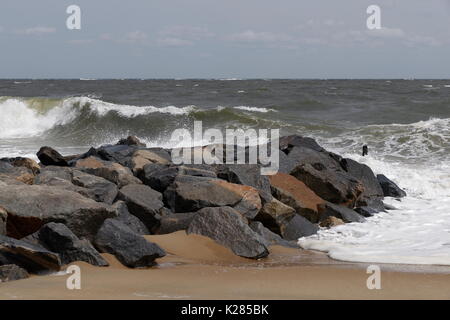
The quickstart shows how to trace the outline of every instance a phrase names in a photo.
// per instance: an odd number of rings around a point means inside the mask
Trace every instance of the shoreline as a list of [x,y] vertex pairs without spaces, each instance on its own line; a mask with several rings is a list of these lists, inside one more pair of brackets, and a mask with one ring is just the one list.
[[196,235],[186,235],[182,230],[173,234],[157,236],[145,236],[150,240],[154,241],[167,251],[167,256],[159,260],[158,266],[148,269],[129,269],[121,265],[112,255],[102,254],[109,263],[110,267],[95,267],[83,262],[75,262],[81,269],[81,290],[66,290],[66,280],[68,275],[33,276],[28,279],[4,283],[0,284],[0,299],[94,299],[105,299],[109,300],[122,299],[173,299],[208,300],[229,299],[233,300],[250,299],[266,300],[271,299],[415,299],[450,299],[450,272],[435,266],[422,267],[399,265],[381,265],[382,290],[368,290],[366,286],[367,279],[370,275],[366,273],[367,263],[349,263],[332,260],[324,253],[273,246],[271,256],[262,260],[253,261],[235,256],[230,250],[219,245],[209,238]]

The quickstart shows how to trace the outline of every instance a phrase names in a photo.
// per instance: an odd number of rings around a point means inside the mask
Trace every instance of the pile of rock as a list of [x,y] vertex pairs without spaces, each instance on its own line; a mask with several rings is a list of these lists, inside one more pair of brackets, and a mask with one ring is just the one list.
[[38,273],[59,270],[62,266],[75,261],[84,261],[96,266],[108,266],[101,253],[112,254],[127,267],[136,268],[154,266],[156,260],[166,255],[163,249],[142,237],[149,234],[165,234],[183,230],[208,237],[225,246],[241,257],[259,259],[267,256],[271,245],[295,247],[298,238],[314,234],[322,227],[330,227],[345,223],[363,222],[365,218],[385,209],[383,196],[403,197],[406,193],[383,175],[375,176],[370,168],[353,160],[343,158],[322,148],[312,139],[299,136],[288,136],[280,139],[280,172],[272,176],[261,176],[259,165],[175,165],[171,160],[171,150],[159,148],[148,148],[135,137],[124,138],[117,144],[92,148],[84,154],[65,157],[50,147],[42,147],[37,154],[41,164],[26,158],[0,159],[0,282],[27,277],[29,272]]

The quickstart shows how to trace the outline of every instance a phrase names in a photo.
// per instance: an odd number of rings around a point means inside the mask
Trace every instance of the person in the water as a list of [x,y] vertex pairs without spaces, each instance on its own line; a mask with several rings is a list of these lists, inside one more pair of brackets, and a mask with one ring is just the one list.
[[364,156],[368,155],[368,146],[366,145],[364,145],[363,148],[362,156]]

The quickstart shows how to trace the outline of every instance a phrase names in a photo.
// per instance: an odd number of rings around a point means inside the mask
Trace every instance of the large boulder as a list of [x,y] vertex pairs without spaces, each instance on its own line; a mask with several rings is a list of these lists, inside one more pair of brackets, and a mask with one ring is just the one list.
[[386,177],[385,175],[380,174],[376,176],[379,183],[381,186],[384,196],[389,197],[401,198],[406,196],[407,195],[405,191],[403,190],[396,184],[391,180]]
[[118,163],[124,166],[129,162],[134,152],[140,148],[131,144],[131,146],[127,145],[106,145],[96,149],[96,153],[101,159],[112,162]]
[[227,181],[231,183],[244,185],[251,186],[257,189],[265,192],[270,193],[270,184],[268,176],[261,175],[261,166],[254,164],[235,164],[227,165],[223,165],[217,165],[216,170],[218,177]]
[[138,150],[133,153],[128,163],[128,166],[133,172],[136,176],[141,176],[144,167],[148,164],[157,163],[155,164],[169,165],[171,160],[170,155],[167,151],[161,148],[154,148],[150,149]]
[[9,262],[9,264],[15,264],[25,269],[30,272],[38,272],[50,270],[59,271],[62,264],[58,254],[49,251],[43,247],[4,236],[0,236],[0,256],[2,256],[1,260],[5,260]]
[[331,168],[321,163],[315,163],[313,164],[302,164],[296,167],[291,173],[294,177],[303,182],[320,197],[323,199],[333,203],[345,205],[349,207],[354,207],[361,194],[364,192],[364,188],[361,182],[343,170]]
[[96,236],[94,244],[101,252],[113,254],[121,263],[130,268],[142,268],[156,265],[155,260],[165,256],[165,251],[156,244],[150,242],[140,235],[135,233],[125,225],[119,221],[114,219],[107,219]]
[[[44,247],[51,251],[59,254],[62,264],[65,265],[77,261],[83,261],[96,266],[109,266],[108,262],[99,254],[88,240],[80,240],[66,225],[59,223],[48,223],[41,228],[37,233],[32,235],[32,238],[36,239]],[[26,237],[22,240],[26,241]]]
[[159,227],[160,211],[164,206],[162,194],[145,185],[139,184],[130,184],[120,189],[118,197],[121,200],[125,202],[131,214],[132,214],[139,218],[149,230]]
[[63,156],[57,151],[50,147],[46,146],[43,147],[42,146],[38,152],[37,151],[37,156],[43,165],[48,166],[50,165],[55,166],[68,166],[68,163],[65,157]]
[[282,234],[292,218],[297,214],[294,209],[284,204],[276,199],[272,197],[270,201],[264,203],[263,207],[255,218],[255,220],[262,222],[268,229],[275,233]]
[[129,136],[126,138],[120,139],[117,144],[118,145],[139,146],[142,147],[146,147],[145,143],[143,143],[135,136]]
[[295,147],[299,147],[308,148],[314,150],[318,152],[322,152],[326,150],[320,146],[313,138],[300,136],[298,135],[291,135],[289,136],[285,136],[280,138],[279,141],[279,146],[280,150],[287,154]]
[[143,222],[138,218],[130,213],[126,204],[124,201],[117,201],[112,207],[115,211],[117,215],[117,218],[113,218],[118,220],[124,224],[128,227],[134,232],[141,235],[146,235],[150,234],[150,232]]
[[266,257],[269,253],[264,240],[248,226],[247,221],[237,211],[230,207],[222,207],[220,208],[205,208],[198,211],[187,230],[188,234],[199,234],[211,238],[220,244],[229,248],[237,255],[245,258],[258,259]]
[[88,195],[90,198],[98,202],[103,202],[109,204],[113,203],[118,193],[118,189],[115,184],[101,177],[89,174],[76,170],[74,170],[72,174],[72,183],[75,185],[89,190]]
[[4,182],[6,185],[11,184],[18,184],[14,181],[27,184],[32,184],[34,177],[34,173],[30,169],[23,167],[17,167],[13,166],[10,162],[4,161],[0,161],[0,181]]
[[317,225],[313,224],[309,221],[303,217],[297,214],[291,219],[287,225],[282,231],[282,237],[286,240],[292,241],[296,241],[300,238],[309,236],[315,234],[319,229]]
[[92,238],[105,219],[115,217],[114,211],[108,206],[104,204],[98,203],[77,193],[56,187],[34,185],[34,186],[22,185],[24,186],[0,186],[0,206],[8,213],[7,222],[7,235],[17,238],[21,238],[33,233],[40,229],[45,224],[51,222],[60,222],[66,225],[79,237],[83,237]]
[[331,216],[335,217],[340,219],[346,223],[357,222],[364,222],[365,218],[360,215],[355,211],[346,207],[327,202],[327,203],[319,206],[320,217],[320,221],[321,221]]
[[272,246],[273,245],[277,245],[292,248],[298,248],[299,246],[294,242],[285,240],[278,235],[279,234],[274,233],[263,225],[260,221],[254,221],[249,224],[250,228],[264,239],[266,247]]
[[252,219],[257,215],[262,206],[258,190],[252,187],[229,183],[223,180],[201,177],[197,177],[180,175],[176,177],[174,182],[164,193],[165,201],[174,212],[193,212],[206,207],[218,207],[229,206],[233,207],[240,213],[247,218]]
[[0,266],[0,283],[5,282],[19,280],[28,278],[29,276],[28,272],[24,269],[18,266],[13,264],[8,264],[10,265],[4,265]]
[[275,198],[287,205],[295,209],[297,213],[303,216],[313,223],[317,223],[319,219],[318,205],[326,202],[322,199],[302,182],[290,175],[283,173],[278,173],[269,177],[270,179],[272,194]]
[[17,157],[13,158],[4,158],[0,159],[0,161],[5,161],[11,164],[12,166],[17,167],[22,167],[28,169],[35,175],[39,173],[41,168],[40,167],[38,163],[34,160],[29,158],[20,157]]
[[120,188],[129,184],[138,184],[142,183],[139,179],[134,176],[130,169],[120,164],[115,162],[107,161],[102,160],[95,157],[87,157],[89,158],[82,159],[75,162],[75,167],[87,173],[101,177],[114,183]]

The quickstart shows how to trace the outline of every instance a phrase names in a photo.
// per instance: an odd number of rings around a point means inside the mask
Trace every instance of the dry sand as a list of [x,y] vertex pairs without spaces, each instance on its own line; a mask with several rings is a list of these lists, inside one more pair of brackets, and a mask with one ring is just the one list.
[[381,266],[381,290],[368,290],[366,284],[367,279],[366,264],[350,264],[331,260],[321,253],[272,246],[270,258],[259,261],[254,261],[237,257],[229,250],[204,237],[177,232],[173,234],[160,236],[147,236],[148,239],[157,243],[167,251],[168,255],[159,261],[159,267],[138,270],[124,268],[112,255],[104,255],[112,266],[106,268],[94,267],[84,263],[74,263],[81,267],[81,290],[67,290],[66,285],[67,275],[62,272],[58,275],[34,276],[28,279],[0,284],[0,299],[234,299],[450,299],[450,271],[444,267],[390,266]]

